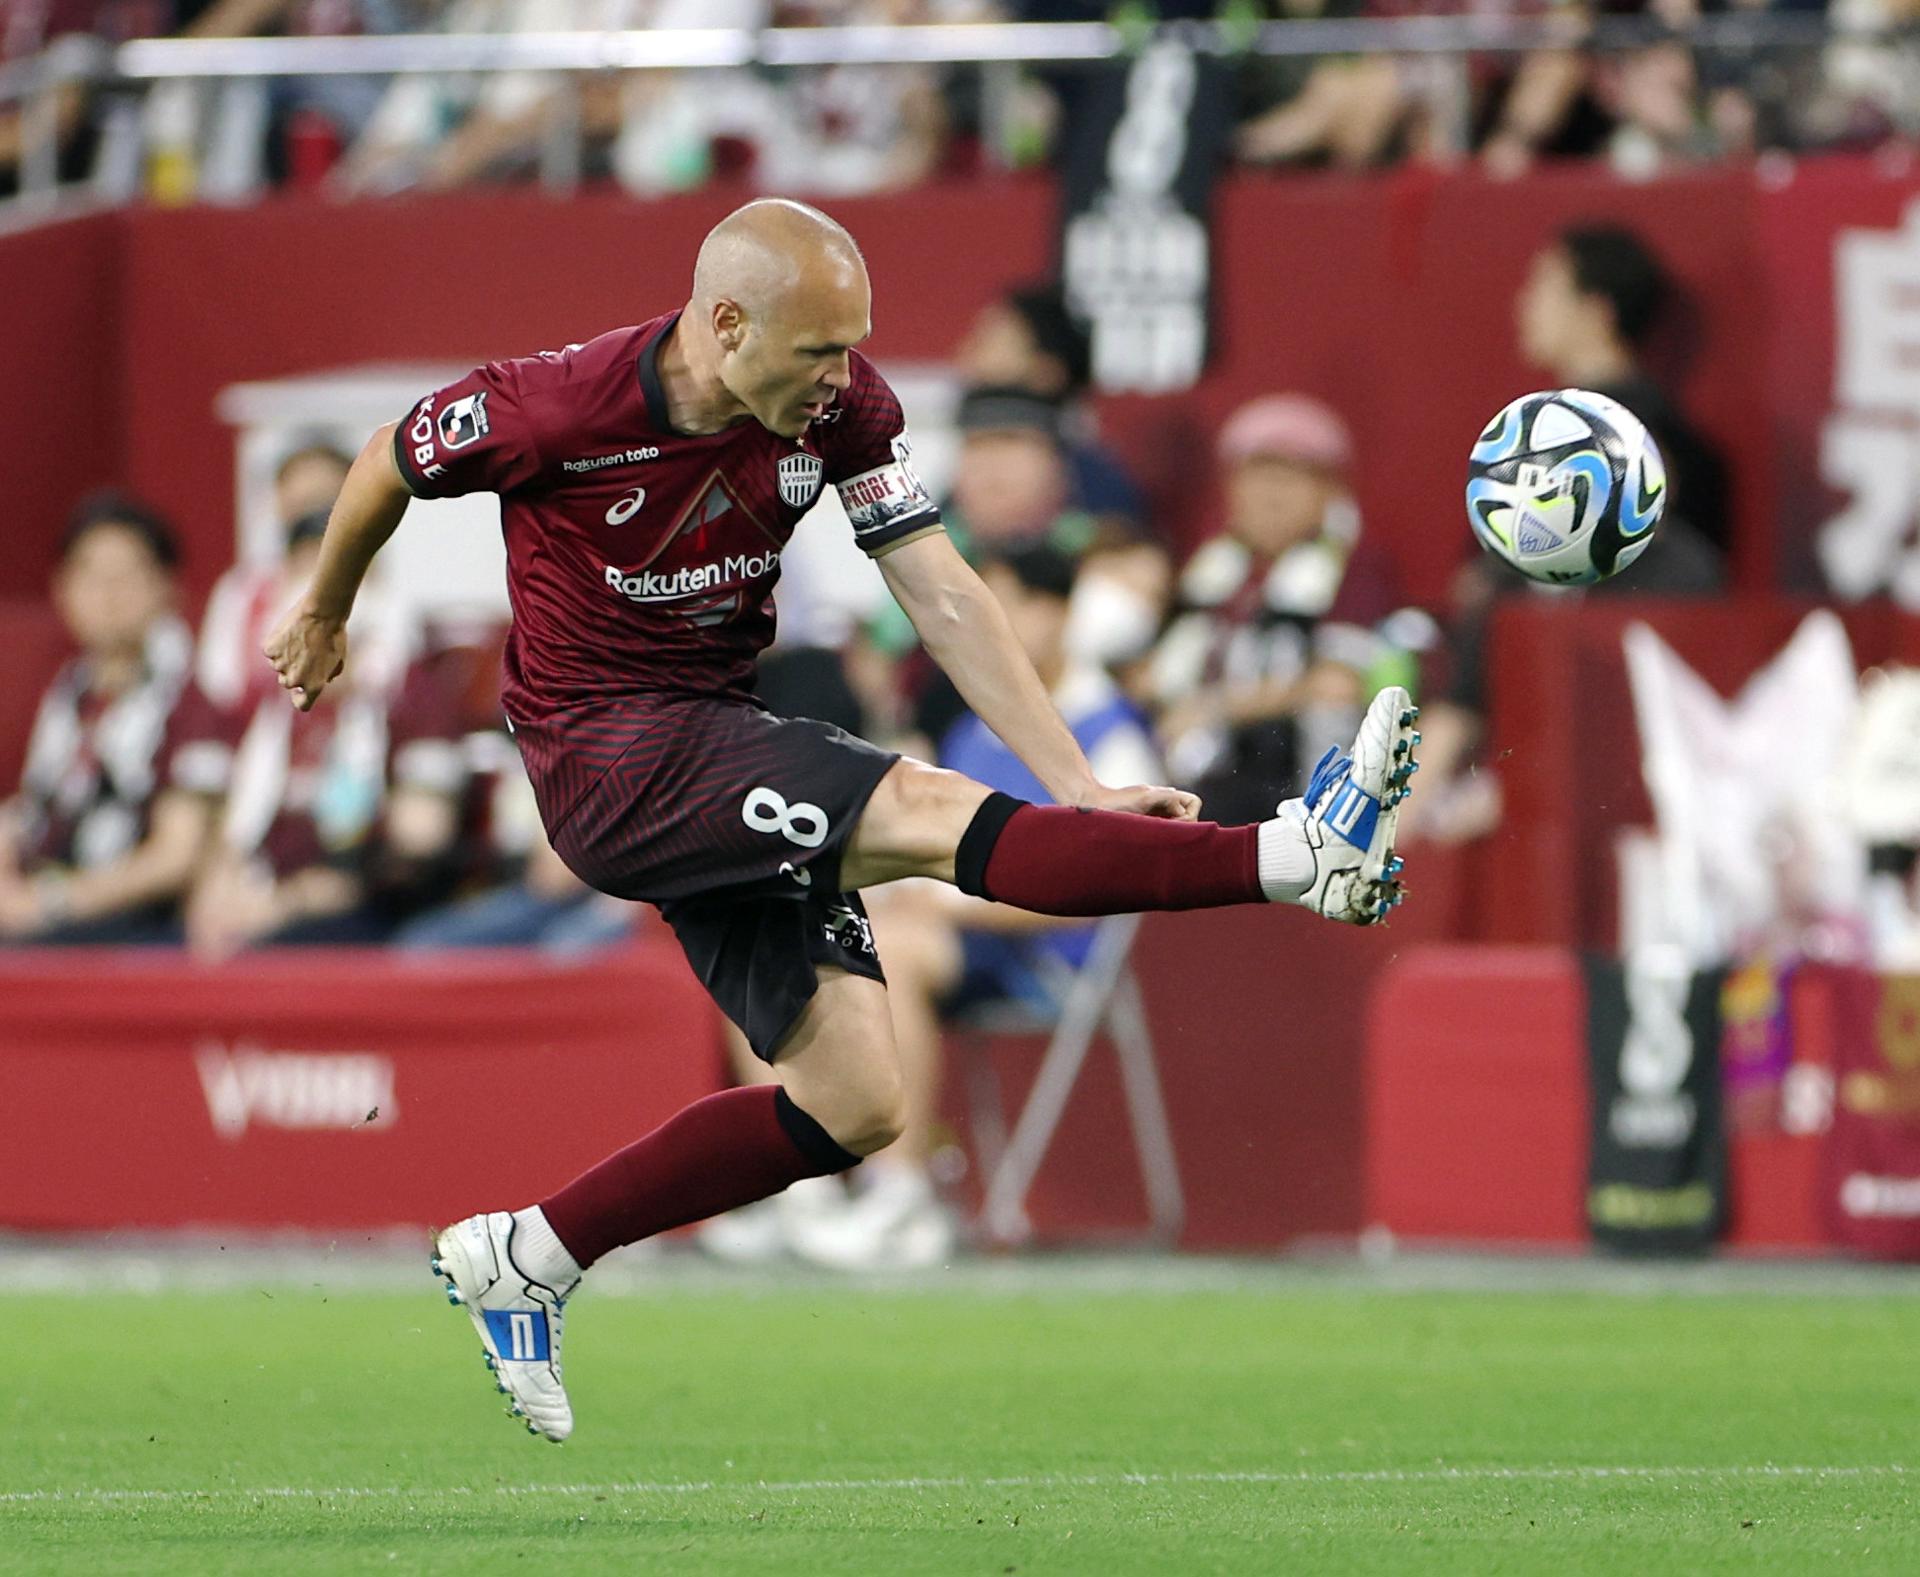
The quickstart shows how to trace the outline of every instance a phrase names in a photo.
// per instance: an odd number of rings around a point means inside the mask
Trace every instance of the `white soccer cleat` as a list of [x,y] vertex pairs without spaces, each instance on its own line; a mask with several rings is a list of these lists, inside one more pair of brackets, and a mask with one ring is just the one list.
[[497,1389],[510,1398],[509,1415],[522,1419],[530,1432],[558,1444],[572,1431],[572,1412],[562,1379],[561,1356],[564,1299],[573,1288],[555,1289],[527,1277],[511,1256],[516,1222],[509,1212],[474,1215],[439,1232],[433,1239],[432,1269],[445,1283],[449,1303],[464,1306],[480,1336],[487,1366],[493,1373]]
[[1282,803],[1277,814],[1298,824],[1314,863],[1314,877],[1295,901],[1328,919],[1359,925],[1376,923],[1404,898],[1398,879],[1404,862],[1393,852],[1400,806],[1409,796],[1418,764],[1413,753],[1422,736],[1413,729],[1419,713],[1406,690],[1396,686],[1383,689],[1371,702],[1349,756],[1331,747],[1316,765],[1304,797]]

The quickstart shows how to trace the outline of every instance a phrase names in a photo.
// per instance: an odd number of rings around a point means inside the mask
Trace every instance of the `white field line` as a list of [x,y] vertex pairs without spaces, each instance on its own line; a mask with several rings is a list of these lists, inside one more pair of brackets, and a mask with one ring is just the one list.
[[781,1481],[719,1480],[472,1486],[216,1487],[204,1489],[91,1489],[0,1492],[0,1504],[67,1502],[89,1503],[335,1499],[405,1500],[437,1497],[543,1497],[691,1496],[711,1493],[764,1494],[841,1494],[928,1490],[991,1491],[1011,1489],[1158,1487],[1221,1485],[1330,1486],[1353,1484],[1410,1484],[1644,1481],[1740,1479],[1833,1479],[1906,1478],[1912,1470],[1902,1464],[1836,1466],[1753,1464],[1749,1465],[1663,1466],[1466,1467],[1400,1470],[1187,1472],[818,1479]]

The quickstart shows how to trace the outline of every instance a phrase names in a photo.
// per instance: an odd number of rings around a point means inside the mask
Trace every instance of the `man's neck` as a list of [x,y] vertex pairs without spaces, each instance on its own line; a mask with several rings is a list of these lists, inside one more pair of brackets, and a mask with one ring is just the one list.
[[716,368],[701,366],[686,331],[688,307],[677,320],[656,351],[656,368],[667,407],[664,418],[675,432],[696,436],[717,433],[751,413],[725,386]]

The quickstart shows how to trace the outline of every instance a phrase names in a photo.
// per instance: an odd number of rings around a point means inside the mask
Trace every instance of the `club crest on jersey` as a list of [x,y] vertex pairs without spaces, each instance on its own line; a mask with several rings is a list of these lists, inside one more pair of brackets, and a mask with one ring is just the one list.
[[790,507],[801,510],[811,504],[820,492],[823,478],[823,463],[817,456],[802,451],[780,458],[777,468],[780,497]]
[[480,391],[450,403],[439,415],[439,431],[442,448],[450,450],[459,449],[470,445],[489,432],[489,424],[485,408],[486,392]]

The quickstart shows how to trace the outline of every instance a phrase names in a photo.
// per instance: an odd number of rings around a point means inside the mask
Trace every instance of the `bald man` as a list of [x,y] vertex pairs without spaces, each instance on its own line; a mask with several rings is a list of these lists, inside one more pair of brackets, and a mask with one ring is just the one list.
[[[853,238],[824,213],[772,199],[732,213],[703,242],[683,309],[557,352],[490,364],[430,395],[367,442],[339,495],[311,587],[265,648],[295,706],[309,708],[346,662],[346,620],[365,570],[414,497],[499,493],[514,617],[503,698],[555,850],[601,892],[658,905],[706,987],[777,1077],[701,1100],[534,1206],[474,1215],[435,1236],[433,1265],[478,1329],[490,1368],[531,1432],[559,1442],[573,1426],[560,1368],[562,1305],[584,1270],[611,1249],[851,1167],[899,1135],[904,1100],[882,974],[858,890],[901,877],[932,877],[1033,912],[1072,916],[1285,900],[1352,924],[1375,921],[1399,898],[1393,831],[1412,771],[1414,712],[1403,690],[1376,699],[1351,758],[1329,751],[1307,793],[1256,827],[1199,824],[1195,797],[1172,788],[1099,784],[991,596],[953,548],[915,470],[898,400],[857,346],[871,332],[869,276]],[[976,713],[1025,762],[1056,803],[1028,804],[814,722],[778,720],[753,700],[755,658],[773,637],[772,589],[793,527],[828,484],[924,641]]]

